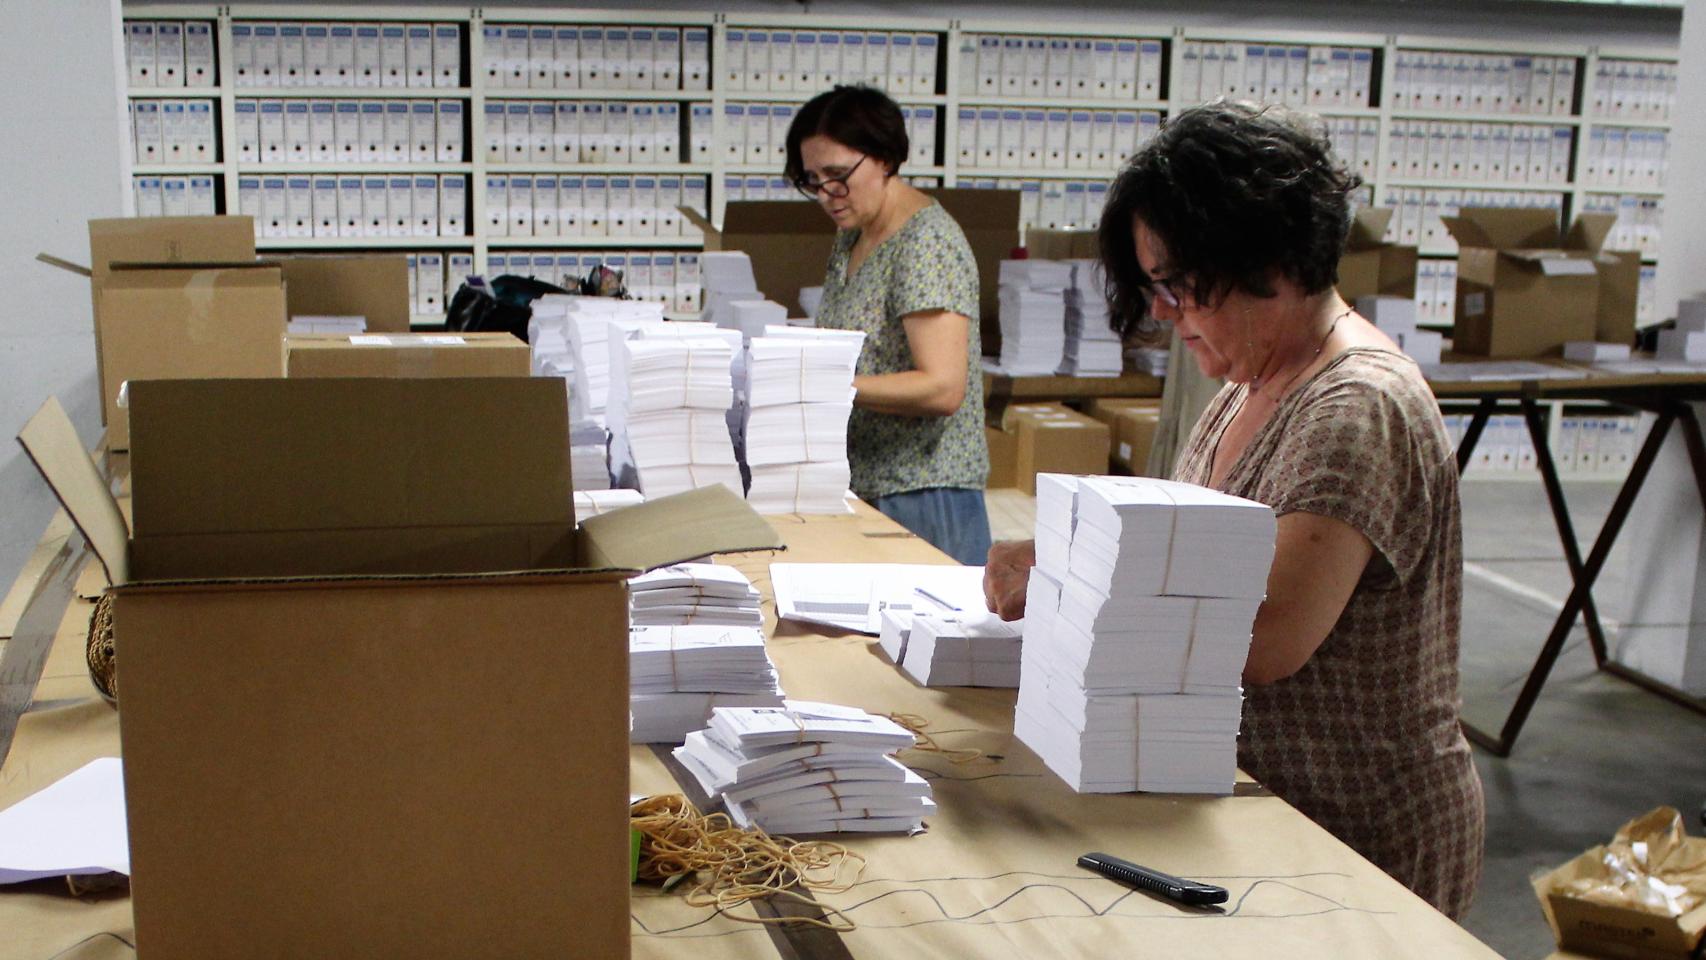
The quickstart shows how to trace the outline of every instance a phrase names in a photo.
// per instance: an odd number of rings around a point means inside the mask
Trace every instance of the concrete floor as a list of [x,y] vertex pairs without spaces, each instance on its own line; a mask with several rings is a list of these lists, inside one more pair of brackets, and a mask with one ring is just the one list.
[[[1584,631],[1576,627],[1508,760],[1475,751],[1488,807],[1487,851],[1481,887],[1463,926],[1510,960],[1538,960],[1553,951],[1553,940],[1536,903],[1529,877],[1608,839],[1624,821],[1662,803],[1676,806],[1688,815],[1690,832],[1701,833],[1699,815],[1706,798],[1706,718],[1595,669]],[[1502,724],[1569,589],[1569,578],[1538,476],[1531,480],[1471,481],[1464,486],[1464,623],[1462,649],[1464,713],[1470,721],[1495,732]],[[1585,481],[1564,484],[1584,555],[1617,491],[1616,482]],[[1014,491],[989,492],[991,524],[997,539],[1029,536],[1035,501]],[[1609,564],[1595,592],[1604,618],[1622,618],[1624,571]]]

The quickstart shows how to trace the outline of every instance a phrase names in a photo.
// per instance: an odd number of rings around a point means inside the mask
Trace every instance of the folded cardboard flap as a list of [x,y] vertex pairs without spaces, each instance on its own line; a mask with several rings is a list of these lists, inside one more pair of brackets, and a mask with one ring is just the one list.
[[256,255],[253,219],[247,216],[216,216],[212,217],[181,217],[100,219],[89,221],[91,268],[97,290],[114,263],[240,262],[253,261]]
[[45,252],[38,252],[36,259],[40,262],[56,267],[86,278],[92,277],[93,273],[91,268],[51,255]]
[[292,334],[285,337],[286,371],[288,377],[394,378],[399,377],[467,377],[530,376],[531,355],[527,344],[508,333],[471,333],[445,334],[387,333],[354,335],[320,334]]
[[1560,241],[1558,211],[1548,208],[1486,208],[1464,207],[1456,217],[1442,216],[1441,220],[1460,247],[1506,250],[1557,248]]
[[132,457],[134,537],[56,400],[48,402],[18,439],[108,568],[112,582],[455,574],[582,569],[641,569],[722,552],[782,548],[778,534],[740,498],[715,486],[599,517],[580,537],[575,532],[565,396],[549,378],[513,378],[146,381],[133,385],[132,410],[138,434]]
[[1357,210],[1353,218],[1347,238],[1346,249],[1350,251],[1373,249],[1386,245],[1385,235],[1392,216],[1394,212],[1393,208],[1366,206]]
[[106,570],[109,583],[116,585],[128,582],[129,531],[123,515],[93,460],[83,446],[73,425],[57,397],[50,397],[18,434],[17,440],[57,497]]

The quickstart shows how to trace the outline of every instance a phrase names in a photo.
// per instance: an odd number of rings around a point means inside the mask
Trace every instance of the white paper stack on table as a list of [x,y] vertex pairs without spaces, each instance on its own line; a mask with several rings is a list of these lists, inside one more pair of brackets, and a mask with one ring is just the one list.
[[1166,348],[1132,348],[1127,351],[1126,356],[1135,372],[1157,377],[1166,377],[1170,356],[1170,350]]
[[1110,315],[1102,272],[1098,261],[1091,259],[1066,260],[1072,271],[1071,286],[1065,290],[1065,344],[1059,374],[1086,377],[1116,377],[1121,373],[1123,361],[1123,344],[1110,325]]
[[[993,613],[982,611],[957,614],[913,613],[904,633],[899,664],[902,670],[921,685],[932,687],[961,686],[1014,688],[1019,686],[1021,658],[1021,625],[1003,621]],[[897,612],[885,610],[883,614],[885,629],[892,618],[901,619]]]
[[676,323],[639,326],[610,341],[612,359],[607,417],[611,433],[611,471],[620,485],[638,489],[651,498],[721,483],[740,496],[744,490],[728,426],[728,413],[734,401],[730,367],[740,348],[740,334],[703,323]]
[[623,489],[604,489],[600,490],[578,490],[574,493],[575,511],[577,524],[588,518],[643,503],[646,497],[638,491]]
[[685,625],[761,626],[760,594],[740,571],[730,566],[711,563],[682,563],[659,568],[628,580],[632,626]]
[[999,270],[999,322],[1001,333],[1000,366],[1003,372],[1015,376],[1054,375],[1062,362],[1066,345],[1065,322],[1065,290],[1072,284],[1072,267],[1058,260],[1002,260]]
[[784,701],[776,671],[766,652],[762,631],[755,627],[693,626],[635,626],[630,635],[630,675],[631,743],[682,743],[689,733],[706,727],[714,708],[780,706]]
[[772,325],[748,343],[742,370],[743,423],[740,443],[750,476],[749,503],[761,514],[833,514],[849,512],[845,497],[851,475],[846,453],[847,424],[852,410],[853,376],[866,334],[860,331],[825,330]]
[[1684,299],[1679,302],[1675,329],[1659,330],[1656,353],[1659,360],[1694,364],[1706,362],[1706,299]]
[[703,311],[701,319],[718,327],[735,328],[731,305],[737,301],[763,301],[766,297],[756,286],[750,258],[746,253],[737,251],[715,251],[701,254],[701,281],[703,289]]
[[540,302],[562,300],[571,355],[571,365],[574,381],[570,392],[572,421],[592,420],[603,426],[606,422],[611,356],[609,341],[613,338],[620,339],[626,331],[647,326],[661,326],[665,324],[660,304],[639,301],[621,301],[608,298],[547,295]]
[[287,334],[315,334],[358,335],[366,332],[366,316],[348,315],[298,315],[290,317],[287,326]]
[[[958,615],[986,610],[982,584],[983,568],[946,564],[904,564],[772,563],[769,569],[778,618],[825,625],[879,636],[884,611],[907,616],[908,626],[913,612]],[[896,664],[901,658],[891,655]]]
[[760,295],[755,295],[750,299],[729,300],[725,309],[719,310],[718,325],[737,330],[747,339],[762,335],[765,328],[772,325],[785,325],[787,318],[787,310],[783,305],[764,298]]
[[1365,295],[1356,300],[1356,309],[1396,343],[1404,353],[1423,366],[1434,366],[1441,362],[1443,335],[1437,332],[1418,330],[1416,302],[1409,298],[1379,295]]
[[913,745],[913,734],[893,721],[852,707],[792,700],[778,708],[716,708],[707,729],[691,733],[673,755],[691,772],[708,795],[721,798],[735,824],[744,827],[758,826],[774,836],[835,832],[911,832],[920,829],[924,818],[936,812],[929,783],[888,754]]
[[1274,551],[1275,517],[1266,506],[1196,486],[1152,479],[1038,475],[1036,561],[1029,584],[1015,733],[1079,792],[1149,791],[1229,794],[1236,774],[1236,741],[1241,709],[1241,678],[1254,618],[1264,594]]

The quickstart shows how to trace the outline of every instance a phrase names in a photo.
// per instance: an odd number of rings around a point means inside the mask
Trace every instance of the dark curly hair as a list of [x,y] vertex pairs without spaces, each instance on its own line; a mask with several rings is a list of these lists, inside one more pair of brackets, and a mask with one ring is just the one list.
[[839,85],[812,98],[796,114],[787,131],[784,174],[792,184],[802,183],[805,173],[801,152],[802,141],[819,134],[881,162],[892,176],[909,156],[910,145],[905,118],[899,106],[882,91],[863,85]]
[[1361,185],[1361,178],[1345,169],[1332,155],[1323,125],[1310,115],[1242,102],[1216,101],[1181,112],[1164,124],[1159,135],[1128,161],[1114,179],[1099,225],[1099,245],[1113,325],[1122,334],[1153,334],[1143,296],[1151,281],[1137,263],[1133,219],[1142,219],[1168,252],[1170,273],[1198,303],[1215,304],[1235,290],[1261,297],[1273,296],[1272,278],[1275,271],[1297,283],[1306,294],[1318,293],[1334,285],[1352,214],[1349,194]]

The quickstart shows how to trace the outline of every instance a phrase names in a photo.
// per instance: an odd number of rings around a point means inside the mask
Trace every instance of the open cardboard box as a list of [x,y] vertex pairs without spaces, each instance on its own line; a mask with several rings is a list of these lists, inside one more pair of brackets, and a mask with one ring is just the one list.
[[489,379],[147,381],[131,385],[133,526],[131,530],[57,402],[49,401],[18,438],[107,569],[115,590],[114,625],[121,653],[121,727],[138,956],[208,958],[324,956],[461,958],[490,955],[624,957],[630,953],[626,578],[636,570],[717,552],[780,547],[776,533],[737,497],[715,486],[589,519],[576,531],[561,385],[542,378]]
[[[704,231],[706,251],[744,251],[751,257],[756,284],[766,297],[787,307],[790,316],[805,316],[797,298],[801,287],[822,286],[835,233],[834,224],[817,204],[797,201],[732,201],[727,204],[721,230],[689,207],[680,207],[681,214]],[[980,280],[980,326],[985,354],[999,353],[999,325],[997,320],[999,263],[1018,245],[1019,192],[1015,191],[959,189],[931,189],[923,192],[937,199],[963,230],[972,249]]]
[[1464,208],[1457,217],[1441,218],[1460,246],[1453,348],[1458,353],[1499,357],[1524,358],[1558,353],[1567,341],[1599,339],[1617,343],[1633,340],[1634,310],[1639,280],[1639,262],[1622,255],[1602,255],[1600,248],[1615,222],[1614,214],[1580,214],[1567,232],[1560,236],[1556,211],[1544,208]]
[[530,376],[531,370],[530,346],[508,333],[467,332],[452,334],[401,333],[350,335],[320,334],[292,334],[285,337],[286,372],[288,377],[471,377]]
[[283,376],[284,318],[292,314],[366,315],[370,332],[406,332],[409,328],[408,274],[403,255],[304,256],[257,262],[252,218],[241,216],[206,217],[96,219],[89,221],[90,265],[86,267],[41,253],[38,259],[90,278],[94,314],[97,372],[102,394],[101,411],[110,449],[124,450],[129,442],[127,417],[118,403],[119,386],[132,379]]
[[1383,207],[1364,207],[1356,211],[1347,239],[1346,249],[1338,264],[1338,292],[1348,303],[1355,303],[1360,296],[1385,295],[1411,299],[1415,297],[1418,257],[1417,247],[1388,243],[1384,238],[1394,210]]

